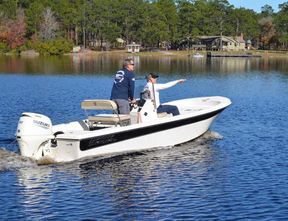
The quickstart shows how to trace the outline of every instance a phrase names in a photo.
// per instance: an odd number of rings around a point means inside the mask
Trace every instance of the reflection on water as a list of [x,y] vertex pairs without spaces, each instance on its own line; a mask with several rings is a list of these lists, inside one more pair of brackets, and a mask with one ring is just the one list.
[[[195,163],[200,163],[206,160],[211,157],[210,147],[208,142],[208,138],[211,142],[212,137],[210,136],[213,132],[207,132],[207,134],[200,138],[192,142],[189,142],[180,146],[174,147],[166,147],[156,148],[151,151],[139,152],[130,154],[111,157],[100,159],[94,161],[91,159],[86,162],[84,161],[79,163],[80,173],[79,177],[86,178],[92,178],[98,176],[103,173],[104,174],[110,174],[112,178],[117,178],[126,177],[126,179],[134,178],[128,174],[139,173],[145,177],[158,176],[158,173],[162,166],[164,169],[172,160],[174,163],[174,165],[181,164],[185,161],[189,160],[191,164]],[[141,171],[135,171],[135,167],[141,168]]]
[[[211,146],[211,141],[222,138],[217,132],[208,132],[194,141],[176,147],[164,148],[119,156],[82,160],[70,163],[42,166],[27,167],[27,165],[16,169],[17,185],[13,186],[22,190],[18,192],[18,201],[14,204],[15,208],[22,208],[16,213],[10,214],[9,218],[22,218],[24,217],[38,220],[47,218],[60,219],[67,218],[67,209],[69,212],[69,218],[76,219],[80,216],[89,219],[108,219],[112,216],[116,219],[134,218],[138,220],[142,218],[133,215],[140,207],[145,218],[158,218],[162,210],[167,208],[176,201],[177,194],[175,195],[175,185],[181,185],[183,182],[187,184],[180,189],[185,194],[196,194],[197,190],[190,189],[188,184],[201,186],[210,169],[218,162],[217,154]],[[76,205],[82,210],[74,209]],[[190,205],[197,202],[190,201]],[[187,171],[179,169],[184,167]],[[64,211],[58,210],[65,207]],[[9,203],[5,206],[11,207]],[[186,215],[191,216],[188,212]]]
[[[193,142],[189,142],[180,146],[160,149],[113,157],[90,159],[62,164],[45,166],[18,168],[16,172],[18,185],[21,189],[19,203],[23,206],[19,216],[30,217],[31,219],[48,218],[52,212],[64,206],[66,211],[69,210],[69,218],[77,218],[77,217],[109,219],[112,215],[121,220],[130,217],[134,217],[135,210],[138,207],[147,218],[159,217],[160,212],[167,207],[168,203],[174,205],[178,193],[194,194],[197,190],[190,189],[189,186],[201,186],[202,180],[206,177],[209,170],[215,164],[217,164],[217,155],[211,146],[211,141],[222,138],[220,135],[214,132],[208,132]],[[177,194],[173,190],[178,181],[190,183],[190,185],[182,186]],[[59,211],[59,213],[54,213],[53,218],[58,219],[67,218],[67,213]],[[76,210],[72,211],[68,208],[75,208],[75,205],[81,205],[81,211]],[[93,208],[97,208],[97,213],[95,214]],[[83,208],[82,204],[89,205]],[[191,216],[187,210],[187,216]],[[197,203],[192,201],[189,204]],[[135,217],[138,220],[142,217]],[[36,212],[41,210],[41,214]],[[171,197],[166,198],[167,194]]]
[[282,71],[287,73],[286,63],[287,57],[273,58],[265,56],[261,58],[208,58],[198,59],[186,56],[169,56],[165,55],[161,56],[142,56],[127,54],[107,54],[94,55],[86,55],[76,54],[68,56],[56,57],[25,57],[27,58],[4,56],[0,56],[0,73],[21,73],[34,74],[38,73],[45,74],[93,74],[97,73],[104,74],[113,74],[122,64],[123,59],[128,56],[134,58],[136,66],[136,73],[145,74],[152,71],[154,72],[170,74],[201,73],[225,73],[259,71],[259,70],[264,72],[274,70]]
[[42,212],[53,206],[53,189],[52,171],[53,173],[52,167],[47,166],[43,167],[35,166],[37,167],[27,167],[19,168],[16,172],[17,179],[18,185],[21,189],[21,197],[19,203],[22,208],[20,213],[17,217],[35,217],[31,214],[41,214],[41,219],[49,218],[49,215],[44,215],[46,214]]

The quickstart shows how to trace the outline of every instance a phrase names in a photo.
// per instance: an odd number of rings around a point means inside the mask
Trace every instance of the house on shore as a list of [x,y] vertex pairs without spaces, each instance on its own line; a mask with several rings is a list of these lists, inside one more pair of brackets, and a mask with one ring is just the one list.
[[208,50],[215,51],[223,50],[224,51],[238,51],[245,50],[246,45],[242,34],[240,36],[233,38],[234,37],[220,36],[200,36],[199,39],[200,43],[201,41],[201,45],[206,45],[206,49]]
[[139,44],[137,44],[134,42],[131,44],[126,45],[127,51],[130,53],[136,53],[140,52],[140,49],[141,45]]

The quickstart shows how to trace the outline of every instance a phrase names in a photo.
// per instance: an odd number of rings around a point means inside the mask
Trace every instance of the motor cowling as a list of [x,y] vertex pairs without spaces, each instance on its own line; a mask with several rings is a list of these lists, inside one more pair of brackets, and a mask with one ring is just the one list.
[[20,150],[22,156],[30,157],[36,159],[42,156],[39,156],[39,148],[46,142],[47,142],[54,137],[52,131],[52,124],[51,120],[47,116],[35,113],[29,113],[27,112],[22,114],[19,120],[16,133],[16,136]]

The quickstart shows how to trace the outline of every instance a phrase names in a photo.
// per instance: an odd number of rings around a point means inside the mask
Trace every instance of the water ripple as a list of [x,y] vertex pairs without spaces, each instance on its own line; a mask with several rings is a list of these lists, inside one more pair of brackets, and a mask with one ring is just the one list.
[[[110,94],[111,74],[120,62],[116,59],[110,69],[110,60],[106,56],[92,59],[94,71],[105,63],[105,77],[98,71],[90,76],[78,75],[73,76],[0,74],[1,90],[0,97],[2,110],[0,116],[0,146],[5,148],[0,149],[0,220],[218,220],[286,220],[288,216],[288,172],[287,124],[288,102],[287,59],[281,61],[281,70],[286,72],[271,72],[265,68],[272,62],[266,58],[260,61],[251,59],[213,59],[205,61],[200,69],[190,60],[172,59],[160,62],[152,56],[151,61],[135,56],[141,67],[142,74],[152,68],[158,70],[166,68],[170,74],[161,73],[160,83],[183,77],[193,79],[161,93],[163,100],[212,95],[222,95],[231,98],[233,104],[217,118],[210,131],[198,139],[181,145],[119,156],[109,156],[75,161],[70,163],[43,165],[39,166],[34,162],[17,155],[18,148],[13,139],[19,116],[24,111],[39,112],[51,117],[53,124],[84,118],[84,113],[79,108],[79,103],[85,98],[108,98]],[[264,73],[254,69],[255,65],[263,65]],[[232,67],[233,72],[218,72],[223,68]],[[138,80],[136,89],[146,82]],[[175,76],[176,71],[181,76]],[[150,68],[143,69],[144,65]]]

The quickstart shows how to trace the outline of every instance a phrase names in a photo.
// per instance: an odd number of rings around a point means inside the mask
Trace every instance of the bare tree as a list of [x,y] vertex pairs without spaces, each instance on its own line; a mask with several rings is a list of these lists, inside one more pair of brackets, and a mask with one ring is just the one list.
[[274,37],[276,33],[275,26],[273,22],[273,18],[270,16],[266,17],[265,17],[259,20],[259,24],[261,29],[261,33],[260,40],[262,43],[264,47],[265,47],[269,46],[270,42],[270,40]]
[[44,40],[50,40],[55,38],[59,27],[58,23],[51,8],[46,8],[43,13],[43,20],[41,24],[40,25],[40,32],[39,34],[41,39]]

